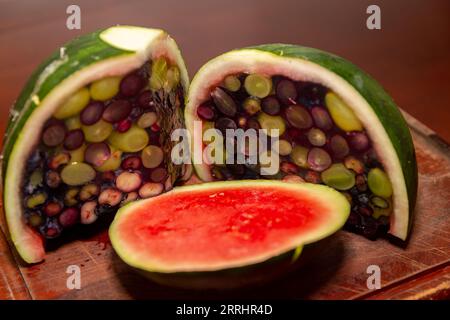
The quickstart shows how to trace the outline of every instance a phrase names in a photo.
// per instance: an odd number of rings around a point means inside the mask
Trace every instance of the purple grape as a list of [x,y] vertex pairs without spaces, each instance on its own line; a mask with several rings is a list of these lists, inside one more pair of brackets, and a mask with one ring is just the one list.
[[336,159],[341,159],[348,155],[349,151],[349,147],[347,141],[342,136],[338,135],[335,135],[330,139],[329,146],[333,155]]
[[307,109],[301,106],[295,105],[293,105],[286,108],[285,113],[286,118],[291,125],[296,128],[301,129],[306,129],[311,127],[313,123],[312,119]]
[[332,164],[332,160],[328,153],[324,150],[320,148],[313,148],[308,152],[308,156],[307,160],[310,168],[316,171],[322,171],[326,169]]
[[368,136],[363,132],[352,132],[348,134],[348,138],[349,142],[351,148],[357,151],[364,151],[369,148],[370,142]]
[[130,156],[122,160],[121,166],[123,170],[136,170],[141,168],[142,164],[141,158],[138,156]]
[[221,118],[217,120],[214,127],[221,131],[225,136],[226,133],[226,129],[237,129],[237,125],[236,124],[232,119],[228,118]]
[[261,127],[258,120],[255,118],[250,118],[246,123],[247,130],[248,129],[254,129],[258,131]]
[[84,108],[80,115],[80,121],[85,125],[92,125],[99,121],[101,119],[104,109],[104,105],[102,102],[96,101],[95,102],[91,102],[88,106]]
[[218,110],[223,114],[230,117],[234,117],[237,111],[237,107],[236,104],[231,96],[227,94],[224,90],[219,87],[218,87],[213,91],[211,92],[211,96]]
[[277,96],[283,104],[287,105],[296,104],[297,95],[297,91],[294,83],[291,81],[287,79],[282,79],[278,84],[276,88],[276,94]]
[[149,90],[146,90],[141,93],[138,98],[138,103],[141,108],[148,109],[154,109],[154,106],[152,94]]
[[142,89],[144,85],[144,81],[143,80],[140,76],[135,73],[133,73],[128,75],[123,78],[120,84],[120,93],[126,97],[130,97],[136,95]]
[[100,166],[107,160],[108,160],[111,154],[108,144],[104,143],[105,142],[101,142],[99,143],[95,143],[91,144],[86,148],[85,153],[85,161],[88,163],[92,164],[94,166]]
[[131,128],[132,124],[132,123],[129,119],[125,119],[123,120],[122,120],[117,124],[116,129],[118,132],[123,133],[127,131]]
[[275,115],[279,114],[280,110],[280,104],[278,100],[275,96],[271,95],[273,96],[269,96],[263,99],[261,103],[261,107],[263,111],[264,112],[270,115]]
[[315,123],[317,127],[323,130],[328,130],[332,129],[333,125],[332,119],[331,118],[327,110],[324,108],[316,106],[311,109],[311,113]]
[[208,103],[205,103],[198,106],[197,111],[197,115],[203,120],[209,121],[213,120],[216,116],[216,113],[212,104]]
[[64,147],[68,150],[73,150],[77,149],[82,146],[82,145],[84,141],[84,135],[82,130],[80,129],[74,129],[76,130],[72,130],[67,133],[64,142]]
[[53,147],[57,146],[63,142],[65,137],[66,131],[66,130],[65,126],[60,123],[56,123],[47,127],[44,131],[42,135],[42,139],[44,144],[49,147]]
[[112,123],[116,123],[128,117],[129,114],[131,113],[132,109],[130,102],[126,100],[117,100],[108,105],[104,111],[102,116],[105,121]]
[[66,208],[60,215],[58,219],[60,224],[64,227],[66,228],[74,225],[79,222],[80,215],[79,210],[75,208]]
[[166,169],[162,168],[157,168],[151,171],[150,178],[153,182],[160,182],[164,181],[167,176],[167,172]]

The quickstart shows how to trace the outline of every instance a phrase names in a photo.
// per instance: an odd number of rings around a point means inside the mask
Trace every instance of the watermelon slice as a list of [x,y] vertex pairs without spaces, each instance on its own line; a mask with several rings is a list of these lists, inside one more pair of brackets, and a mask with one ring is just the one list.
[[[109,233],[112,245],[117,253],[127,264],[145,273],[157,281],[179,286],[198,287],[228,287],[250,282],[249,274],[253,274],[255,281],[263,276],[254,270],[261,266],[268,277],[268,265],[277,265],[277,270],[281,271],[279,262],[284,261],[284,267],[290,266],[295,250],[299,255],[299,247],[322,239],[332,234],[342,227],[349,215],[350,206],[347,200],[338,192],[326,186],[310,184],[293,184],[269,181],[243,181],[217,182],[176,188],[160,196],[132,203],[120,209],[110,227]],[[252,272],[244,272],[245,276],[240,272],[250,267]],[[286,257],[290,258],[286,264]]]
[[56,52],[34,72],[13,107],[4,140],[2,172],[4,210],[11,239],[24,261],[35,264],[45,257],[44,242],[59,236],[64,229],[81,224],[92,224],[99,216],[106,216],[120,205],[129,201],[154,195],[169,189],[181,173],[181,169],[170,162],[170,134],[172,130],[182,127],[182,112],[184,95],[189,85],[187,72],[176,42],[163,30],[126,26],[115,26],[73,40]]
[[[346,227],[373,239],[388,232],[394,236],[403,240],[407,239],[411,225],[417,190],[417,168],[414,147],[408,127],[395,103],[376,81],[351,63],[339,57],[316,49],[284,44],[270,44],[236,50],[220,55],[204,65],[195,76],[191,84],[185,111],[186,127],[191,131],[191,148],[196,173],[204,181],[269,178],[301,182],[324,183],[344,193],[352,203],[352,212]],[[222,132],[228,129],[278,129],[279,141],[279,171],[269,176],[262,175],[259,167],[247,162],[225,165],[204,161],[205,150],[213,144],[202,136],[204,129],[215,128]],[[219,147],[221,154],[229,151]]]

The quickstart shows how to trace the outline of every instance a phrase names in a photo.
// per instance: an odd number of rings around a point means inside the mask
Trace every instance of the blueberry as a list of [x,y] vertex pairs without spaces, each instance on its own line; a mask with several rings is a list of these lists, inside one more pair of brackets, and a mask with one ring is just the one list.
[[353,187],[348,191],[353,198],[358,196],[359,192],[359,191],[355,185],[354,187]]
[[297,87],[299,94],[298,102],[303,105],[309,107],[324,105],[324,99],[327,89],[319,84],[311,83],[308,82],[304,83],[300,82]]
[[114,207],[112,207],[108,205],[99,205],[98,207],[97,205],[96,212],[98,216],[100,216],[105,214],[106,215],[114,211]]
[[357,200],[359,204],[366,205],[368,204],[370,199],[369,198],[368,194],[364,193],[362,193],[357,195]]
[[43,236],[48,239],[52,239],[57,237],[61,234],[62,230],[61,226],[58,222],[57,218],[47,218],[46,222],[40,227],[40,231]]

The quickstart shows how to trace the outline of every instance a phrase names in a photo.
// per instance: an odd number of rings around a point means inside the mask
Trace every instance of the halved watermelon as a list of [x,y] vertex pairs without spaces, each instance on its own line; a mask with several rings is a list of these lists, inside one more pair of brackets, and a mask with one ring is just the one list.
[[316,49],[284,44],[270,44],[230,51],[211,60],[198,71],[191,84],[185,111],[186,126],[191,131],[191,148],[196,173],[204,181],[256,178],[262,177],[256,167],[248,164],[210,165],[204,161],[202,152],[210,142],[202,139],[202,128],[194,123],[202,123],[204,128],[215,128],[223,132],[227,129],[279,129],[279,139],[280,168],[278,173],[265,178],[324,183],[343,192],[352,203],[352,213],[348,222],[350,228],[371,238],[387,231],[398,238],[406,240],[411,226],[417,191],[417,168],[413,143],[408,127],[399,110],[391,98],[375,80],[351,63],[337,56]]
[[[218,182],[179,187],[160,196],[132,203],[120,209],[110,227],[109,233],[112,245],[120,257],[129,265],[141,271],[157,281],[172,285],[192,287],[229,287],[260,280],[264,277],[255,267],[261,267],[267,277],[275,271],[278,273],[290,265],[296,248],[323,239],[340,229],[348,218],[350,206],[347,200],[338,192],[326,186],[310,184],[291,184],[278,181],[243,181]],[[280,257],[289,257],[288,262]],[[278,267],[273,269],[269,265]]]
[[[62,227],[68,227],[80,222],[84,224],[92,223],[102,211],[118,205],[124,192],[128,192],[122,201],[131,201],[136,198],[150,196],[169,188],[179,174],[179,169],[168,163],[165,168],[158,164],[171,156],[166,144],[146,147],[148,143],[156,145],[155,137],[166,135],[165,140],[172,129],[182,126],[181,104],[189,84],[188,74],[179,50],[174,40],[162,30],[128,26],[116,26],[72,40],[56,52],[33,73],[12,109],[4,141],[2,172],[4,210],[11,239],[24,261],[34,263],[43,260],[45,255],[43,237],[50,239],[58,235]],[[144,166],[156,180],[169,176],[165,186],[158,183],[149,184],[138,194],[136,188],[141,180],[139,173],[125,173],[121,180],[122,190],[108,189],[102,182],[114,180],[114,175],[108,172],[118,168],[127,152],[139,152],[143,147]],[[133,158],[122,164],[122,168],[129,170],[141,167],[140,159]],[[172,100],[165,98],[167,82],[178,89]],[[150,85],[152,92],[141,98],[141,90],[147,90],[149,73],[156,77]],[[162,72],[171,72],[170,82],[160,79]],[[97,201],[105,204],[96,208],[96,198],[103,190]],[[148,71],[148,60],[154,70]],[[141,112],[154,111],[141,117]],[[148,169],[159,165],[159,170]],[[124,75],[128,77],[124,85]]]

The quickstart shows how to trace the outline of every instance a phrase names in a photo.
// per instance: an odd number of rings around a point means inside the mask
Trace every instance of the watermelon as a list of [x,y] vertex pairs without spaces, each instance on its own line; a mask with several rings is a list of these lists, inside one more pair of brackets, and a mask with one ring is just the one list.
[[[411,228],[417,190],[417,169],[414,146],[406,123],[394,101],[374,79],[353,64],[335,55],[316,49],[286,44],[269,44],[230,51],[211,60],[198,71],[191,84],[185,110],[186,126],[191,134],[191,151],[196,174],[204,181],[270,178],[290,181],[319,183],[326,184],[342,192],[353,205],[346,227],[371,239],[389,234],[406,241]],[[213,127],[221,132],[231,129],[277,130],[276,141],[279,166],[279,172],[263,175],[260,166],[243,162],[224,165],[205,160],[205,153],[213,143],[202,136],[203,130]],[[218,146],[220,152],[226,151],[224,159],[230,156],[229,149]]]
[[[3,185],[3,203],[10,237],[20,256],[26,263],[37,263],[45,258],[45,242],[59,235],[62,229],[77,224],[91,224],[100,215],[121,203],[149,196],[170,188],[181,173],[179,168],[164,160],[170,156],[170,145],[156,143],[159,137],[165,141],[172,130],[183,126],[181,108],[189,83],[188,74],[179,50],[174,40],[164,30],[127,26],[116,26],[77,38],[60,48],[33,73],[12,108],[3,143],[2,181]],[[121,181],[122,189],[117,186],[107,186],[106,181],[113,181],[123,158],[128,154],[137,155],[122,161],[123,176],[115,181]],[[133,170],[138,168],[149,171],[147,175],[163,183],[142,181],[145,177]],[[137,189],[144,182],[145,188]]]
[[179,187],[157,197],[130,203],[119,210],[109,230],[112,246],[124,262],[158,282],[175,286],[206,288],[228,288],[261,281],[292,267],[303,246],[331,235],[342,227],[349,215],[350,206],[347,200],[338,192],[326,186],[311,184],[293,184],[269,180],[257,181],[243,181],[216,182]]

